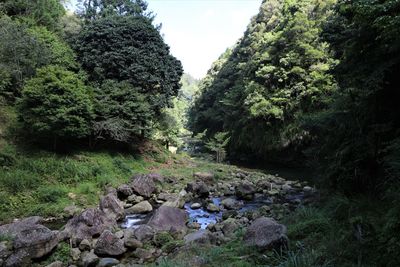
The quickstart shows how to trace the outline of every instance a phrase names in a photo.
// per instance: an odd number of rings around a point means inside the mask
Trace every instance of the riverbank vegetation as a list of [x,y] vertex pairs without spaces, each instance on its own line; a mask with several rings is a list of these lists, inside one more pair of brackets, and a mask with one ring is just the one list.
[[[107,1],[87,1],[79,14],[68,14],[59,0],[2,0],[0,4],[0,223],[32,215],[62,218],[66,207],[73,205],[79,208],[95,206],[106,188],[126,183],[133,174],[156,172],[184,185],[191,181],[194,172],[212,172],[217,182],[231,175],[234,166],[190,158],[186,153],[170,154],[166,148],[182,145],[182,137],[191,135],[203,141],[202,151],[217,154],[217,161],[274,162],[283,164],[308,166],[319,171],[318,180],[313,179],[320,193],[320,201],[299,208],[280,220],[288,227],[289,249],[282,251],[258,251],[242,246],[243,229],[237,230],[235,238],[219,246],[194,247],[160,262],[160,266],[189,266],[198,255],[209,266],[400,266],[397,254],[400,248],[400,206],[399,202],[400,148],[399,130],[400,42],[400,1],[396,0],[325,0],[264,0],[257,15],[251,21],[242,38],[224,53],[211,67],[206,77],[200,81],[184,73],[180,61],[172,56],[145,1],[137,0]],[[56,253],[69,254],[68,247],[63,246]]]

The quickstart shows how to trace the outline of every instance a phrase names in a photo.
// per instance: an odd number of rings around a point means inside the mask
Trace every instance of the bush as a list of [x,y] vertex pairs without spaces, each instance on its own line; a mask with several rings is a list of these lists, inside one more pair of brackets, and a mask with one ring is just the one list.
[[24,126],[32,136],[38,139],[51,138],[55,147],[58,138],[81,138],[87,136],[90,132],[90,122],[92,118],[92,104],[89,95],[88,89],[77,75],[60,67],[54,66],[50,66],[38,70],[37,74],[33,79],[29,80],[23,89],[22,98],[19,104],[19,116]]
[[46,186],[48,187],[43,187],[39,189],[38,194],[38,198],[41,202],[46,203],[56,202],[60,199],[67,196],[67,190],[64,188],[60,186]]

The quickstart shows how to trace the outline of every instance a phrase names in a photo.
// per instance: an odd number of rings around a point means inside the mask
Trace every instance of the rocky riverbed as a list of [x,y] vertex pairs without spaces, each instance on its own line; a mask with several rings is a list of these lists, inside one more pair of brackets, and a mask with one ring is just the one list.
[[279,177],[260,173],[237,170],[226,177],[216,177],[212,172],[194,173],[192,181],[183,185],[176,182],[167,187],[166,183],[170,184],[171,177],[164,177],[158,174],[138,175],[132,177],[131,182],[115,188],[107,188],[97,207],[81,211],[73,206],[66,208],[71,217],[59,231],[48,229],[41,217],[33,217],[0,226],[0,266],[28,266],[53,252],[60,242],[68,242],[70,248],[70,259],[65,262],[54,262],[50,266],[111,266],[127,264],[140,264],[156,261],[165,257],[184,246],[189,246],[194,243],[213,245],[220,245],[232,239],[237,230],[244,229],[245,233],[243,239],[244,245],[257,247],[262,250],[285,246],[287,242],[286,227],[277,222],[300,205],[313,201],[317,194],[316,190],[299,181],[289,181]]

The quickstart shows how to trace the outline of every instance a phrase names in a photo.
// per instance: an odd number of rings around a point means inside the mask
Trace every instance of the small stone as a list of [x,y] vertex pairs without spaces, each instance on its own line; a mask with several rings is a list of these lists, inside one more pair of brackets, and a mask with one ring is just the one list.
[[219,212],[219,210],[220,210],[218,206],[212,203],[209,203],[206,208],[208,211],[213,212]]
[[202,205],[199,203],[194,203],[191,205],[191,209],[197,209],[201,208]]
[[90,251],[91,249],[91,242],[89,240],[85,239],[84,240],[83,239],[79,245],[79,249],[82,251]]
[[94,250],[89,251],[91,252],[86,251],[82,253],[81,260],[81,265],[86,267],[91,266],[95,266],[99,260],[99,258],[96,254],[95,256]]
[[71,257],[73,260],[74,261],[78,261],[80,259],[81,253],[80,249],[78,248],[72,248],[70,252]]
[[63,267],[64,266],[63,262],[59,261],[56,261],[46,266],[47,267]]
[[147,201],[143,201],[133,206],[125,211],[128,214],[141,214],[151,212],[153,209],[151,204]]
[[136,204],[141,202],[145,199],[141,196],[133,195],[130,195],[127,200],[127,202],[134,204]]
[[119,260],[112,258],[104,258],[100,259],[100,260],[97,266],[98,267],[109,267],[118,265],[120,263]]
[[188,223],[188,228],[193,229],[200,229],[201,227],[201,225],[197,222],[190,222],[192,223]]

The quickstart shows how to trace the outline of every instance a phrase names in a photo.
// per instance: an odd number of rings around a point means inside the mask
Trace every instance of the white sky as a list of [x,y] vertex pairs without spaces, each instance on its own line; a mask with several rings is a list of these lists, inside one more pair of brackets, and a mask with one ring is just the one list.
[[[256,15],[261,4],[262,0],[148,0],[150,10],[157,14],[156,19],[156,23],[162,23],[162,33],[166,42],[171,48],[171,53],[180,60],[182,61],[185,71],[197,78],[202,78],[215,60],[229,47],[233,45],[243,34],[252,16]],[[76,4],[76,0],[71,1]]]

